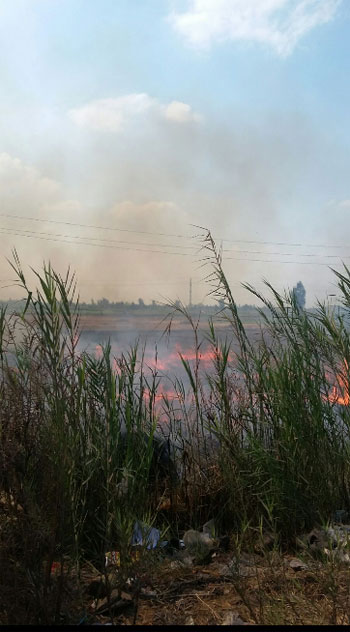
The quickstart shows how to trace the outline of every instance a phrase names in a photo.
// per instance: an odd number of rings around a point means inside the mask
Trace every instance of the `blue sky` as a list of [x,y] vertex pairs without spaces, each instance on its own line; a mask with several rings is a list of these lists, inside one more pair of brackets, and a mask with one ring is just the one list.
[[[61,269],[69,263],[77,270],[84,299],[102,296],[135,300],[141,293],[147,301],[170,293],[186,300],[189,276],[196,278],[195,300],[203,300],[206,291],[196,259],[191,224],[207,225],[224,245],[225,268],[240,303],[250,299],[239,287],[240,280],[259,285],[265,276],[280,289],[303,279],[310,305],[315,294],[321,296],[334,291],[326,264],[338,265],[350,252],[347,248],[350,209],[349,170],[350,119],[349,114],[350,6],[343,0],[13,0],[0,0],[0,203],[4,217],[0,217],[2,248],[6,256],[15,245],[26,263],[39,267],[44,257]],[[119,232],[68,226],[68,222],[118,228]],[[6,263],[1,261],[1,276],[8,278]],[[9,296],[9,288],[0,290],[0,297]],[[15,219],[13,215],[44,220]]]

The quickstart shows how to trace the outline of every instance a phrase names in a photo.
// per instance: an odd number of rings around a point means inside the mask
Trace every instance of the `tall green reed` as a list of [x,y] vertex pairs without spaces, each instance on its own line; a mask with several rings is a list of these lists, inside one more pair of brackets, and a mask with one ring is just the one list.
[[[262,326],[258,343],[252,344],[249,339],[224,273],[220,256],[209,232],[204,241],[214,271],[210,278],[214,284],[213,295],[225,302],[225,310],[222,316],[228,324],[238,345],[234,363],[244,384],[244,399],[238,389],[233,396],[239,406],[227,413],[227,390],[222,379],[208,382],[221,402],[213,419],[208,420],[224,447],[223,469],[234,520],[247,517],[256,522],[261,514],[272,522],[288,538],[298,530],[309,527],[317,520],[328,517],[337,506],[348,506],[349,446],[349,407],[339,407],[331,395],[331,374],[336,377],[342,374],[341,386],[348,382],[349,332],[342,317],[336,321],[326,305],[320,303],[315,314],[300,309],[292,294],[281,295],[266,281],[265,285],[273,297],[268,298],[250,286],[244,285],[264,306],[259,311]],[[349,310],[349,277],[337,273],[345,307]],[[221,344],[221,358],[227,357],[227,348]]]
[[[0,314],[1,360],[0,392],[1,398],[0,426],[1,442],[1,489],[8,506],[16,505],[20,511],[12,525],[17,534],[19,550],[24,546],[27,551],[22,560],[29,573],[44,620],[49,616],[42,604],[47,602],[53,560],[60,561],[62,582],[66,559],[75,564],[79,572],[81,559],[93,559],[102,569],[105,551],[130,546],[130,525],[150,512],[152,506],[152,489],[149,483],[154,448],[153,439],[157,422],[157,415],[154,404],[157,379],[146,383],[143,371],[143,361],[136,346],[119,359],[112,359],[110,344],[105,345],[100,360],[77,350],[79,335],[79,307],[74,276],[69,271],[63,278],[47,265],[41,274],[36,272],[37,287],[33,292],[28,286],[18,255],[15,251],[12,266],[20,286],[27,296],[25,309],[6,318],[5,310]],[[54,611],[57,620],[61,605],[62,591],[58,591]],[[147,388],[147,403],[144,396]]]
[[[78,351],[80,325],[75,276],[69,270],[63,278],[48,265],[36,277],[37,288],[30,290],[16,251],[11,264],[19,285],[26,296],[25,308],[18,313],[0,312],[0,467],[1,497],[8,519],[0,537],[3,575],[18,583],[19,571],[14,560],[19,557],[26,573],[19,578],[26,584],[43,622],[50,620],[49,605],[52,561],[60,561],[62,583],[68,561],[80,571],[80,561],[90,558],[102,569],[105,552],[118,547],[127,560],[134,520],[166,519],[159,509],[159,495],[151,475],[154,452],[154,438],[160,416],[166,419],[169,432],[178,446],[177,457],[182,480],[175,491],[170,519],[173,530],[199,525],[214,516],[224,530],[238,532],[248,526],[275,529],[286,543],[298,532],[330,517],[335,508],[350,508],[349,487],[349,406],[338,404],[333,385],[347,403],[350,360],[348,317],[350,306],[350,271],[335,272],[344,311],[333,311],[320,301],[314,311],[301,310],[290,293],[280,294],[266,281],[267,296],[248,285],[244,286],[263,304],[258,313],[260,325],[259,340],[252,342],[224,273],[220,254],[209,232],[204,238],[205,260],[211,267],[212,296],[221,302],[221,327],[211,320],[203,333],[199,320],[180,303],[171,307],[186,319],[193,332],[193,361],[179,355],[185,378],[171,377],[175,399],[164,396],[159,405],[160,374],[157,369],[145,374],[144,350],[137,343],[118,358],[113,358],[110,344],[103,345],[101,357]],[[201,355],[204,344],[211,349],[212,365],[210,370],[202,368]],[[52,608],[58,621],[63,590],[57,590]]]

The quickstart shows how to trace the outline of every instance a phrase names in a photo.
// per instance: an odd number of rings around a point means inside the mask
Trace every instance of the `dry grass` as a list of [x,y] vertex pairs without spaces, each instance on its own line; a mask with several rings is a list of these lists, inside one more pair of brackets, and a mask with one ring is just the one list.
[[[232,553],[219,553],[210,565],[174,568],[174,563],[167,559],[162,561],[151,560],[152,554],[134,571],[138,578],[137,589],[127,586],[123,589],[112,590],[111,611],[106,606],[102,613],[97,612],[106,600],[91,597],[88,592],[91,582],[101,577],[93,567],[87,565],[82,568],[80,587],[74,572],[67,574],[61,611],[64,623],[102,623],[152,625],[181,625],[192,622],[198,625],[222,625],[230,614],[247,624],[270,625],[349,625],[349,568],[343,565],[334,566],[330,562],[322,563],[308,558],[308,570],[296,571],[289,567],[290,556],[267,551],[262,555],[246,555],[251,561],[249,566],[243,567],[242,575],[222,571],[232,562]],[[110,577],[118,585],[118,571]],[[0,613],[0,622],[5,621]],[[54,576],[52,582],[59,581]]]
[[[231,577],[222,578],[214,566],[204,569],[199,566],[171,578],[168,571],[164,573],[163,593],[157,602],[143,603],[138,613],[138,622],[142,624],[184,624],[190,615],[197,625],[222,624],[228,614],[234,612],[246,623],[274,625],[341,624],[349,624],[349,579],[348,568],[333,568],[331,574],[328,566],[318,566],[312,570],[297,572],[283,566],[289,559],[276,557],[272,565],[265,560],[251,568],[252,577]],[[158,591],[162,592],[161,579]]]

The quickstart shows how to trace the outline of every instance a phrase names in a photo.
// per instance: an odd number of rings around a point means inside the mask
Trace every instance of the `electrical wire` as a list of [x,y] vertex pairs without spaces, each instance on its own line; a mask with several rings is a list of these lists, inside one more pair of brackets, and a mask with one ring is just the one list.
[[296,255],[304,257],[312,257],[333,258],[350,258],[350,255],[325,255],[317,253],[294,253],[272,252],[257,251],[241,250],[233,250],[235,249],[229,250],[223,250],[223,252],[232,253],[258,254],[280,256],[294,256]]
[[59,239],[52,237],[42,237],[38,235],[34,234],[25,234],[18,232],[13,231],[8,233],[8,231],[13,229],[0,229],[0,234],[12,235],[46,241],[51,241],[61,243],[65,243],[84,246],[89,246],[110,249],[120,251],[145,252],[149,253],[164,254],[180,256],[192,256],[192,253],[173,252],[157,250],[150,249],[130,248],[109,246],[105,244],[95,244],[88,242],[80,241],[70,241],[66,239]]
[[[189,240],[195,239],[195,236],[162,232],[148,231],[143,231],[113,227],[109,226],[103,226],[58,220],[46,219],[47,218],[29,217],[20,215],[0,213],[0,217],[12,219],[39,222],[58,224],[100,230],[123,232],[172,237]],[[303,247],[335,248],[341,248],[348,247],[348,244],[308,244],[300,242],[294,243],[290,242],[278,241],[249,240],[241,239],[230,239],[226,237],[215,237],[218,241],[222,241],[228,243],[238,243],[283,246],[298,247]],[[195,228],[201,228],[192,224],[188,224]]]
[[[112,240],[107,240],[95,238],[75,236],[61,234],[23,230],[16,230],[12,228],[0,227],[0,234],[39,239],[45,241],[49,241],[102,248],[121,251],[144,252],[158,254],[165,254],[179,256],[193,256],[194,253],[174,252],[166,250],[157,250],[146,248],[128,248],[130,247],[108,245],[105,243],[90,243],[89,239],[102,241],[103,242],[107,241],[119,244],[125,244],[148,245],[141,242],[135,242]],[[299,265],[313,265],[328,266],[328,263],[318,262],[292,261],[274,260],[255,258],[243,258],[225,257],[225,261],[257,262],[270,263],[277,263]],[[343,259],[338,255],[323,255],[303,254],[299,256],[317,256],[327,258],[334,258]],[[284,256],[294,256],[290,253],[266,253],[267,256],[275,255]],[[231,252],[250,254],[258,251],[237,251],[231,250]],[[82,241],[70,241],[73,239]],[[350,258],[348,255],[342,258]],[[166,247],[165,243],[164,245],[158,247]],[[174,247],[169,244],[168,247]]]
[[0,227],[0,231],[11,231],[15,234],[19,234],[26,233],[36,235],[42,235],[58,237],[63,238],[76,239],[97,241],[120,244],[139,245],[169,248],[181,248],[189,250],[194,250],[194,246],[181,246],[174,244],[151,243],[125,240],[118,240],[101,238],[97,238],[88,236],[88,237],[77,235],[50,233],[43,231],[38,232],[22,229],[16,229],[8,227]]
[[4,217],[14,219],[57,224],[79,227],[90,228],[101,230],[113,231],[122,232],[144,234],[149,235],[166,236],[178,238],[192,239],[192,236],[181,235],[168,233],[149,231],[143,231],[128,229],[119,228],[107,226],[102,226],[79,223],[62,221],[60,220],[55,220],[40,218],[36,218],[16,215],[0,213],[0,217]]

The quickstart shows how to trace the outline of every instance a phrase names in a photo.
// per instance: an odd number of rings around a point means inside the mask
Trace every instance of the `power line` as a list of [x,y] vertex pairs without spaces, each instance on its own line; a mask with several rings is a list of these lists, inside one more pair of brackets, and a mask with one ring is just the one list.
[[[272,252],[256,251],[227,249],[222,252],[248,254],[261,254],[269,256],[271,255],[276,256],[294,256],[296,255],[304,257],[311,257],[334,258],[350,258],[350,255],[325,255],[317,253],[294,253]],[[227,259],[227,257],[224,258]]]
[[[193,253],[174,252],[149,249],[132,248],[118,247],[118,248],[104,244],[97,244],[84,241],[70,241],[65,239],[50,237],[45,237],[39,236],[43,233],[36,233],[33,231],[27,231],[32,233],[30,234],[24,234],[21,232],[17,232],[13,229],[8,229],[0,228],[0,234],[12,235],[29,238],[62,243],[66,243],[75,245],[88,246],[111,249],[118,251],[146,252],[149,253],[174,255],[179,256],[193,256]],[[225,257],[225,261],[257,262],[278,263],[300,265],[312,265],[329,266],[329,264],[320,262],[307,262],[289,261],[242,258]],[[48,236],[51,233],[47,233]]]
[[275,260],[255,259],[251,259],[233,258],[227,257],[226,256],[225,261],[229,260],[232,261],[242,261],[253,262],[276,263],[284,264],[305,265],[314,265],[325,266],[329,267],[328,263],[317,262],[311,261],[313,262],[307,261],[309,262],[291,261]]
[[102,226],[63,221],[46,219],[42,218],[35,218],[31,217],[8,214],[4,214],[0,213],[0,217],[4,217],[13,219],[33,221],[38,222],[42,222],[72,226],[90,228],[101,230],[113,231],[151,235],[165,236],[179,238],[192,239],[192,237],[184,235],[165,233],[161,232],[147,231],[143,231],[128,229],[119,228],[107,226]]
[[349,246],[345,244],[340,245],[340,244],[335,245],[325,244],[315,244],[299,243],[283,242],[255,240],[229,239],[222,239],[222,241],[230,243],[244,243],[248,244],[269,245],[281,246],[296,247],[309,247],[314,248],[312,247],[325,248],[342,248]]
[[[19,232],[14,229],[1,227],[0,230],[0,234],[13,235],[23,237],[70,244],[110,249],[120,251],[145,252],[149,253],[175,255],[178,256],[192,256],[194,253],[174,252],[159,250],[136,248],[130,248],[110,246],[103,243],[101,244],[91,243],[87,241],[70,241],[61,237],[66,237],[66,235],[29,231],[23,231]],[[257,262],[270,263],[278,263],[298,265],[313,265],[328,266],[328,263],[316,262],[282,261],[280,260],[271,260],[251,258],[240,258],[226,257],[225,261]],[[67,236],[74,239],[88,239],[90,238],[73,237]],[[334,255],[329,255],[332,257],[341,258]],[[322,256],[328,257],[328,255],[319,255]],[[41,235],[47,235],[44,237]]]
[[0,231],[11,231],[11,233],[19,235],[27,233],[34,235],[42,235],[58,237],[63,238],[76,239],[97,241],[120,244],[139,245],[169,248],[181,248],[189,250],[194,250],[194,246],[181,246],[174,244],[151,243],[125,240],[119,240],[80,236],[78,235],[50,233],[43,231],[38,232],[22,229],[17,229],[6,227],[0,227]]
[[7,234],[23,237],[42,240],[47,241],[51,241],[61,243],[66,243],[76,245],[89,246],[110,249],[120,251],[144,252],[160,254],[165,254],[181,256],[192,256],[192,253],[173,252],[156,250],[149,249],[129,248],[120,247],[118,248],[104,244],[95,244],[88,242],[71,241],[64,239],[59,239],[48,237],[42,237],[35,234],[22,234],[22,233],[13,231],[9,233],[12,229],[0,229],[0,233],[9,235]]
[[[189,240],[195,239],[195,236],[186,235],[162,232],[133,230],[131,229],[118,228],[110,226],[103,226],[57,220],[42,218],[0,213],[0,217],[4,217],[12,219],[58,224],[100,230],[133,233],[149,235],[165,236]],[[294,243],[290,242],[278,241],[249,240],[241,239],[231,239],[216,236],[215,239],[228,243],[240,243],[249,244],[270,245],[296,247],[308,247],[312,248],[316,247],[321,248],[341,248],[348,247],[348,244],[309,244],[300,242]]]

